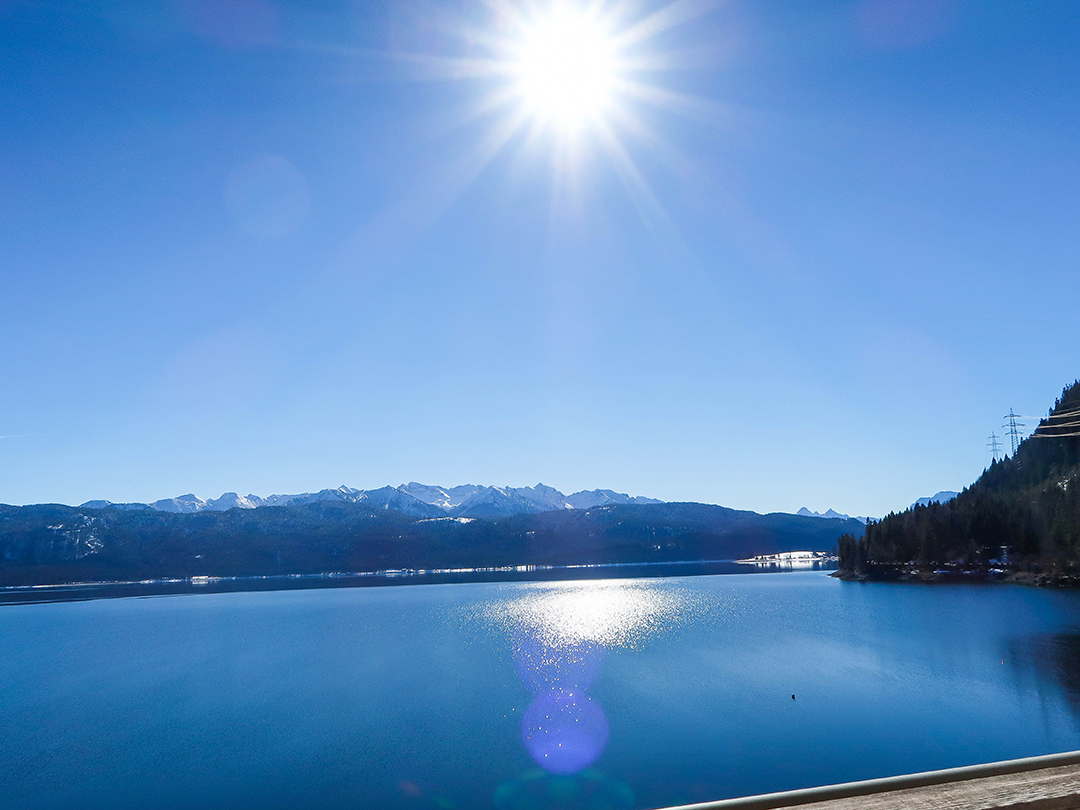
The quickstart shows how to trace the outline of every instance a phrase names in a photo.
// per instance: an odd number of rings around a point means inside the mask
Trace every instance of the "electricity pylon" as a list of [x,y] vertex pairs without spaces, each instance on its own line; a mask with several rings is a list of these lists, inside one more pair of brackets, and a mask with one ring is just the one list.
[[996,435],[996,433],[992,433],[987,442],[987,450],[991,452],[994,463],[999,460],[999,454],[1002,448],[999,439]]
[[1023,417],[1014,413],[1011,407],[1009,413],[1004,416],[1008,421],[1001,426],[1006,430],[1011,440],[1012,454],[1015,458],[1021,439],[1020,433],[1021,429],[1025,427],[1024,423],[1017,421]]

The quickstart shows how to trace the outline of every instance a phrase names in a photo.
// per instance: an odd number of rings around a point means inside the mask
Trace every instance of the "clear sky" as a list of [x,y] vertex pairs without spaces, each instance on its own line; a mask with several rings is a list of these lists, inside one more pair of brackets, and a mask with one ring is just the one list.
[[[670,500],[694,500],[765,512],[809,508],[878,516],[942,489],[962,489],[989,463],[985,444],[1008,410],[1039,416],[1080,372],[1080,5],[1072,0],[727,0],[610,0],[598,8],[490,0],[0,0],[0,503],[142,501],[183,494],[280,493],[403,483],[552,485],[566,492],[601,487]],[[567,30],[572,44],[545,63],[540,33],[562,14],[592,26]]]

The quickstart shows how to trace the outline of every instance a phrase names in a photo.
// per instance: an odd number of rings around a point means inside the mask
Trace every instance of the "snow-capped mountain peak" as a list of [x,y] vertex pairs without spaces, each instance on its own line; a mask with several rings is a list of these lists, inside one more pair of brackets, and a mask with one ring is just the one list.
[[222,511],[234,508],[242,508],[246,509],[255,508],[261,504],[261,499],[251,496],[246,497],[240,496],[234,492],[228,492],[223,494],[220,498],[206,501],[203,508],[218,511]]
[[153,502],[150,506],[154,509],[161,511],[190,513],[200,511],[207,508],[207,502],[190,493],[169,499],[164,499]]

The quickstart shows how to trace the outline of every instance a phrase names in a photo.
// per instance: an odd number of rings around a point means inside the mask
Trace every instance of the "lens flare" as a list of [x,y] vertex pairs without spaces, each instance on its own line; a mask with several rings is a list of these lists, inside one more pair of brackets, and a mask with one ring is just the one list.
[[534,760],[549,773],[562,774],[577,773],[594,763],[603,753],[609,737],[608,723],[599,705],[583,693],[571,691],[556,691],[541,695],[532,704],[522,719],[522,737],[524,745]]

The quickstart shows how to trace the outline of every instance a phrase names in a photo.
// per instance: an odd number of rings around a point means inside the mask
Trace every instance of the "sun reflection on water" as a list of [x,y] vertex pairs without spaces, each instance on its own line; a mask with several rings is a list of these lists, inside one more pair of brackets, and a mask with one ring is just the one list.
[[686,595],[639,581],[605,581],[601,582],[538,584],[521,597],[488,605],[481,610],[487,620],[505,627],[517,638],[524,634],[549,647],[564,648],[591,644],[606,648],[625,647],[634,648],[683,622],[697,607]]

